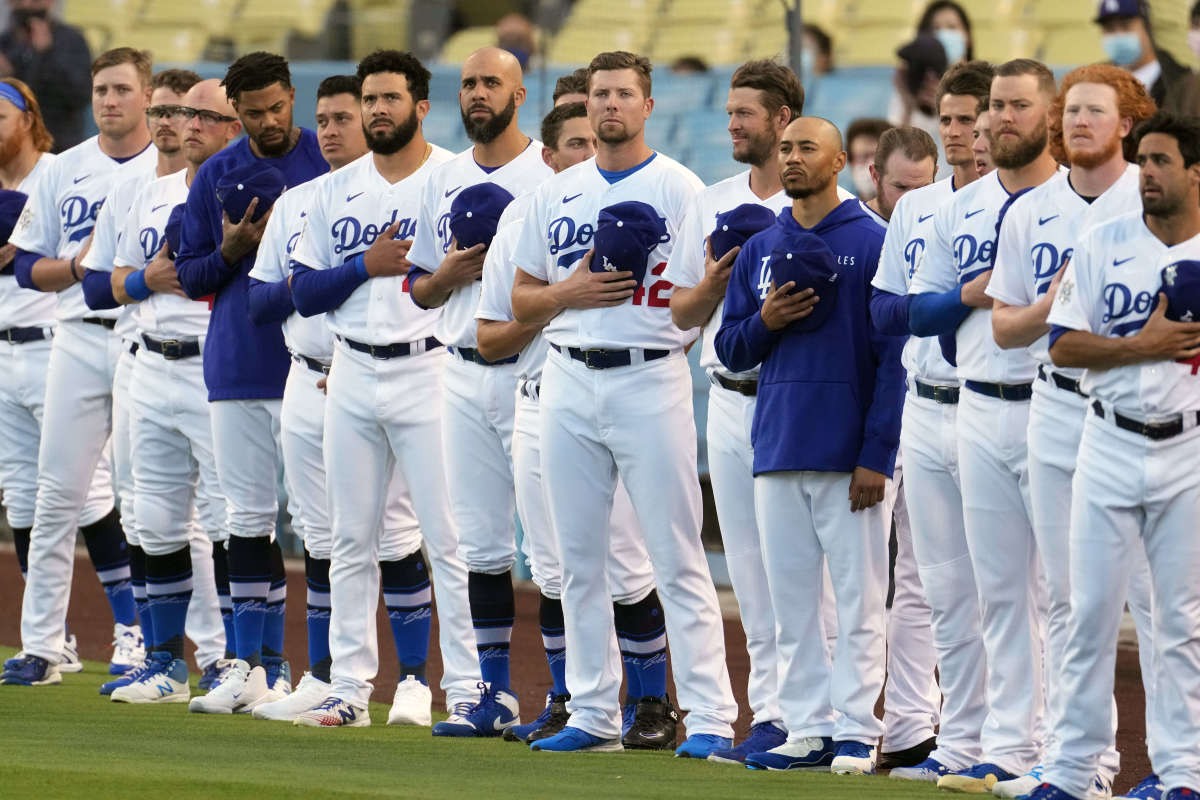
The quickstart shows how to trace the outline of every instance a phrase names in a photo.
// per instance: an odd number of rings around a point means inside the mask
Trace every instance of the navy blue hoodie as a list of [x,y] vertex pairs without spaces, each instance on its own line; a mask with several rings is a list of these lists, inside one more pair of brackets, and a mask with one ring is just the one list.
[[[790,207],[782,210],[774,226],[750,238],[735,260],[726,294],[723,319],[714,343],[719,359],[734,373],[761,366],[752,434],[755,473],[801,470],[849,473],[859,466],[892,476],[899,440],[906,377],[899,357],[906,337],[879,334],[870,322],[869,301],[885,231],[860,208],[857,200],[845,200],[810,230],[796,223]],[[769,276],[762,280],[763,265],[780,240],[801,233],[819,235],[838,258],[841,271],[835,309],[826,324],[813,332],[769,331],[759,313]]]

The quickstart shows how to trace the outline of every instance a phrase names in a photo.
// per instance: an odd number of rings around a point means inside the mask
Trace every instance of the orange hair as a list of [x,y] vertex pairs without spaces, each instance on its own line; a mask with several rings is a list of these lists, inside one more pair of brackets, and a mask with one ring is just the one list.
[[[1081,83],[1096,83],[1110,86],[1116,91],[1118,112],[1121,118],[1131,118],[1134,126],[1153,115],[1157,109],[1143,85],[1128,70],[1108,64],[1091,64],[1076,69],[1066,75],[1049,112],[1048,131],[1049,149],[1054,158],[1061,163],[1067,163],[1068,159],[1063,137],[1062,123],[1067,93],[1074,86]],[[1136,146],[1131,135],[1125,137],[1123,144],[1125,160],[1132,161],[1136,154]]]
[[32,122],[30,133],[34,147],[40,152],[49,152],[53,145],[53,138],[46,127],[38,101],[27,84],[15,77],[0,78],[0,82],[6,83],[16,89],[25,101],[26,109],[23,113],[29,116]]

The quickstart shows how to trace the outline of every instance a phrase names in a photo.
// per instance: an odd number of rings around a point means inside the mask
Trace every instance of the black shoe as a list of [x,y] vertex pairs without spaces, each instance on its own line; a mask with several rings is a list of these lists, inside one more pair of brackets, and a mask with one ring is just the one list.
[[504,739],[511,741],[522,741],[529,743],[552,736],[560,732],[566,725],[569,719],[569,714],[566,708],[566,701],[570,698],[569,694],[553,695],[541,714],[534,722],[526,726],[510,726],[504,733]]
[[622,737],[622,744],[627,748],[657,750],[671,749],[675,746],[677,725],[679,721],[679,714],[670,702],[669,697],[657,697],[649,696],[643,698],[637,703],[634,722],[628,733]]
[[876,766],[877,770],[888,770],[916,766],[925,760],[936,747],[936,737],[931,737],[926,740],[904,750],[888,753],[882,753]]

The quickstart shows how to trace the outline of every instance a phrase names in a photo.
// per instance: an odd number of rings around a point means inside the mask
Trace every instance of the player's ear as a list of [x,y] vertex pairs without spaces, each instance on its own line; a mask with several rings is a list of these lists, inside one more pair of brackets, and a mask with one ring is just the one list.
[[423,121],[430,109],[430,103],[428,99],[418,101],[415,105],[415,110],[419,121]]
[[541,154],[544,163],[553,169],[552,158],[554,151],[549,147],[543,146]]
[[[843,149],[834,156],[833,164],[835,172],[840,172],[845,168],[847,161],[847,154]],[[874,176],[874,167],[873,163],[870,167],[872,171],[872,175]]]
[[519,108],[525,103],[527,96],[527,91],[525,86],[521,85],[513,94],[515,105]]

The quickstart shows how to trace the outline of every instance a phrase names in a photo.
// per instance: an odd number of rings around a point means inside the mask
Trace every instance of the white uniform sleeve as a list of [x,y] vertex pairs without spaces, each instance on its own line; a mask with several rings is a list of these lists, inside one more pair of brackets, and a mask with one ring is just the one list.
[[706,239],[709,233],[703,230],[703,211],[700,197],[695,197],[692,201],[678,232],[675,246],[672,250],[662,277],[676,286],[687,288],[696,287],[704,277],[706,261]]
[[948,201],[935,212],[933,232],[928,242],[921,263],[913,276],[909,291],[913,294],[948,291],[958,286],[957,273],[957,263],[952,243],[955,202]]
[[[332,240],[327,219],[328,215],[327,210],[332,191],[331,186],[335,181],[325,181],[310,199],[303,228],[298,242],[291,256],[292,260],[312,269],[327,269],[341,265],[333,263]],[[290,271],[290,263],[284,266]],[[284,241],[280,246],[287,246]]]
[[[115,249],[111,265],[139,269],[145,266],[146,262],[140,239],[139,221],[143,207],[143,191],[139,191],[124,218],[117,233]],[[99,220],[104,219],[104,212],[109,206],[107,200],[99,216]],[[99,230],[99,221],[96,229]],[[148,185],[143,189],[148,190]]]
[[1090,254],[1096,238],[1088,237],[1074,249],[1071,259],[1064,269],[1063,276],[1047,319],[1048,324],[1089,332],[1098,332],[1103,299],[1095,294],[1095,288],[1100,282],[1093,273],[1095,261]]
[[544,234],[543,209],[545,193],[539,189],[534,198],[513,252],[512,261],[515,267],[540,280],[550,282],[548,245]]
[[288,233],[287,224],[297,211],[291,207],[286,194],[276,204],[264,230],[254,265],[249,273],[249,277],[263,282],[273,283],[285,279],[290,270],[286,250]]
[[479,304],[476,315],[477,319],[505,322],[514,320],[511,299],[514,274],[511,257],[514,249],[522,233],[523,220],[517,219],[512,221],[498,232],[484,259],[482,284]]
[[57,258],[61,236],[56,198],[59,172],[58,165],[60,161],[56,159],[49,167],[41,180],[37,182],[37,187],[27,200],[9,242],[22,250],[53,258]]
[[445,171],[445,167],[441,167],[432,173],[422,186],[420,208],[416,231],[407,259],[411,264],[431,273],[437,270],[442,260],[437,232],[437,216],[442,183],[441,176]]
[[993,268],[986,294],[1006,304],[1017,306],[1029,306],[1037,299],[1030,296],[1025,274],[1033,268],[1031,260],[1031,225],[1030,210],[1033,204],[1027,201],[1029,194],[1014,202],[1005,216],[998,236]]
[[[92,241],[87,253],[80,263],[84,268],[99,271],[113,272],[114,260],[120,231],[116,209],[121,192],[119,187],[114,187],[107,196],[98,214],[92,237]],[[132,215],[125,212],[122,218],[127,222]],[[131,209],[121,209],[122,213]]]
[[909,217],[903,195],[895,208],[884,238],[879,264],[871,285],[882,291],[897,295],[904,295],[908,291],[905,273],[907,267],[904,251],[909,239]]

